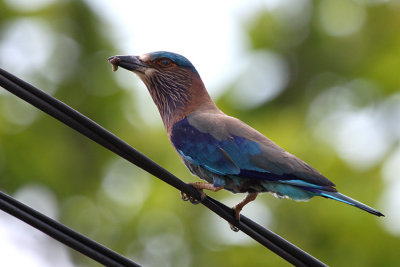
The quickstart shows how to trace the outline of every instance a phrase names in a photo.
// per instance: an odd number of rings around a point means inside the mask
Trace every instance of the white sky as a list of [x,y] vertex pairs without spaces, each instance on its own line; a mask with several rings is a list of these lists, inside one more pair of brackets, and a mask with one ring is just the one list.
[[184,55],[192,62],[208,86],[209,91],[214,92],[233,76],[235,75],[245,52],[246,40],[239,26],[239,22],[257,11],[271,1],[253,0],[248,1],[232,0],[214,1],[216,0],[188,1],[181,0],[161,1],[154,0],[146,1],[134,1],[118,0],[114,1],[98,0],[86,0],[99,14],[108,19],[115,31],[106,33],[115,39],[114,44],[120,49],[121,53],[139,55],[149,52],[162,50],[174,52]]

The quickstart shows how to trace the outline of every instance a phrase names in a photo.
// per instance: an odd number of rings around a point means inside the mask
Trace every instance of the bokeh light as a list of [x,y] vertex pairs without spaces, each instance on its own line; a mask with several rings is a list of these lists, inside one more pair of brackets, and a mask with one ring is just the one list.
[[[112,72],[107,57],[118,54],[140,54],[156,50],[170,50],[184,55],[195,65],[211,95],[223,111],[246,122],[320,171],[335,183],[340,191],[383,212],[387,216],[380,219],[335,202],[318,198],[302,204],[265,195],[245,207],[243,214],[276,232],[328,264],[334,266],[399,266],[400,225],[399,172],[400,111],[399,46],[400,5],[396,0],[297,0],[203,1],[195,3],[180,0],[166,1],[104,1],[0,0],[0,67],[44,90],[91,118],[187,182],[200,181],[188,172],[169,143],[157,109],[142,82],[129,71]],[[135,166],[119,158],[5,91],[0,89],[0,185],[1,189],[78,231],[145,266],[270,266],[283,266],[284,261],[257,244],[242,233],[233,233],[225,222],[200,205],[194,206],[180,200],[178,192]],[[98,266],[93,262],[4,213],[0,217],[0,247],[3,263],[10,266]],[[209,195],[231,206],[237,204],[245,195],[216,192]]]

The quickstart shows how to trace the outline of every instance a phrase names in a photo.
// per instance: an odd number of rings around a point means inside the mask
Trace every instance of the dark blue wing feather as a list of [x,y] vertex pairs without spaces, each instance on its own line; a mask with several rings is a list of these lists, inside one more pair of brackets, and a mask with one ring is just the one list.
[[208,133],[203,133],[190,124],[186,118],[174,124],[172,131],[171,140],[180,155],[191,163],[206,169],[220,175],[233,175],[247,178],[267,180],[286,180],[296,178],[292,175],[284,174],[274,174],[251,163],[249,156],[254,156],[261,153],[261,149],[258,143],[238,136],[232,136],[225,140],[219,140]]
[[335,191],[330,181],[325,178],[317,180],[319,182],[314,182],[315,178],[305,179],[294,172],[282,172],[282,168],[278,168],[278,173],[261,167],[252,161],[256,157],[264,158],[264,161],[268,161],[260,144],[256,142],[240,136],[231,135],[222,140],[215,138],[212,134],[201,131],[189,123],[188,118],[184,119],[174,124],[171,134],[171,140],[176,149],[181,156],[192,164],[203,168],[215,174],[225,176],[268,181],[273,181],[309,190],[320,189],[331,191]]
[[221,175],[234,174],[240,173],[240,168],[233,161],[226,157],[226,156],[221,148],[220,142],[214,138],[209,134],[205,134],[200,132],[186,122],[188,121],[181,121],[174,125],[172,132],[171,140],[180,155],[191,163],[195,165],[203,167],[210,171]]

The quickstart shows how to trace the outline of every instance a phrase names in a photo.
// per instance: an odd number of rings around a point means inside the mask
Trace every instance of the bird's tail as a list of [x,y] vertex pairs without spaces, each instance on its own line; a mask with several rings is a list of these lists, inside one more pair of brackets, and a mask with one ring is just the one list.
[[353,199],[338,192],[332,192],[322,191],[324,192],[320,192],[320,196],[331,199],[339,201],[356,207],[368,212],[377,216],[385,216],[382,213],[364,204]]

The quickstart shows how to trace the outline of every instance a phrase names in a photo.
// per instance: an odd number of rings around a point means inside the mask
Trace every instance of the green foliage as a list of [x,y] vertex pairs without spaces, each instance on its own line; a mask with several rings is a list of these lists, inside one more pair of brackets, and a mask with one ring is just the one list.
[[[172,266],[284,266],[288,264],[258,244],[245,238],[240,241],[225,241],[226,235],[237,237],[226,225],[227,234],[207,222],[219,221],[203,207],[191,205],[180,200],[178,192],[135,167],[116,158],[113,154],[46,115],[36,111],[7,93],[0,92],[0,188],[11,194],[30,184],[37,184],[48,188],[56,195],[59,206],[60,221],[140,263],[156,266],[165,264]],[[321,136],[320,127],[331,114],[346,107],[343,103],[351,103],[350,111],[374,110],[378,113],[388,107],[385,103],[397,95],[400,87],[400,38],[398,31],[400,24],[400,7],[394,3],[368,5],[360,1],[350,1],[363,17],[363,22],[359,29],[347,34],[323,17],[328,0],[311,2],[310,7],[291,17],[281,10],[262,10],[242,26],[249,40],[251,51],[271,51],[281,54],[288,64],[290,75],[287,87],[275,98],[255,107],[244,109],[232,104],[230,96],[235,86],[228,87],[217,103],[226,113],[238,117],[269,137],[285,149],[305,160],[335,182],[340,191],[380,210],[385,204],[381,200],[388,186],[381,178],[382,167],[395,148],[400,136],[388,136],[389,149],[370,165],[359,168],[340,154],[332,138]],[[187,182],[195,181],[180,161],[168,141],[160,120],[157,128],[138,115],[134,91],[120,89],[106,60],[110,55],[118,54],[105,30],[110,27],[81,1],[64,1],[56,2],[39,11],[17,11],[0,1],[0,49],[12,24],[24,19],[37,21],[46,28],[52,43],[46,62],[26,69],[6,65],[9,61],[0,62],[2,67],[43,89],[105,127]],[[383,223],[387,218],[378,218],[342,204],[320,198],[304,203],[276,199],[266,193],[256,200],[267,208],[265,216],[269,218],[268,227],[331,266],[397,266],[400,261],[398,254],[400,239],[385,228]],[[350,88],[343,93],[350,97],[336,99],[325,97],[337,87]],[[72,252],[77,265],[96,266],[91,260]],[[210,193],[222,201],[232,198],[228,192]],[[325,99],[329,104],[311,113],[318,99]],[[382,127],[390,132],[392,121],[388,119],[373,127]],[[340,18],[341,14],[333,13],[332,19]],[[125,109],[127,101],[132,101],[130,108]],[[134,85],[135,77],[127,75]],[[221,241],[214,237],[222,233]]]

